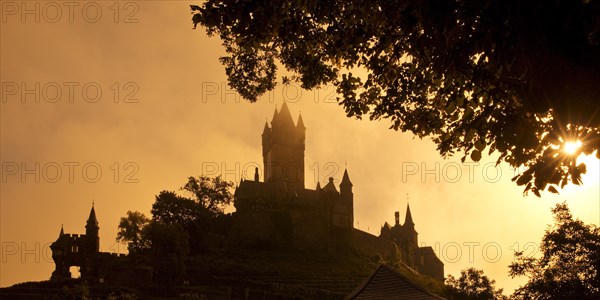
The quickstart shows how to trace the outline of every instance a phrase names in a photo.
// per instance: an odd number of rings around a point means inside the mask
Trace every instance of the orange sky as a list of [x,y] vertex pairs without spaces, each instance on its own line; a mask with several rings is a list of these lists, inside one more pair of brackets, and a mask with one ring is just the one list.
[[399,210],[403,221],[408,196],[420,243],[433,246],[445,266],[445,274],[459,275],[460,270],[471,266],[481,269],[509,293],[525,281],[508,277],[507,273],[514,249],[535,253],[547,224],[552,223],[550,207],[566,199],[574,215],[587,223],[600,224],[599,161],[591,160],[583,187],[573,187],[556,196],[544,194],[542,199],[522,196],[522,189],[510,182],[515,172],[506,165],[494,168],[493,159],[487,158],[476,164],[462,165],[458,157],[443,161],[432,142],[389,130],[387,121],[374,122],[348,119],[337,103],[331,87],[313,91],[302,90],[295,86],[277,89],[254,104],[248,104],[227,87],[224,69],[217,60],[224,52],[217,37],[208,38],[202,29],[192,30],[188,1],[119,2],[86,2],[71,8],[67,2],[3,1],[0,20],[1,136],[2,184],[0,193],[1,287],[27,281],[48,279],[54,267],[48,246],[57,237],[62,223],[66,233],[84,233],[85,221],[94,200],[99,221],[102,251],[123,253],[123,246],[115,243],[118,221],[129,209],[148,213],[156,195],[162,190],[176,190],[192,175],[222,175],[235,182],[248,170],[247,178],[252,177],[255,164],[262,165],[260,136],[266,118],[270,119],[276,106],[286,100],[295,119],[301,111],[306,127],[306,185],[311,188],[331,175],[339,181],[346,165],[354,186],[356,227],[377,235],[384,221],[393,222],[393,212]]

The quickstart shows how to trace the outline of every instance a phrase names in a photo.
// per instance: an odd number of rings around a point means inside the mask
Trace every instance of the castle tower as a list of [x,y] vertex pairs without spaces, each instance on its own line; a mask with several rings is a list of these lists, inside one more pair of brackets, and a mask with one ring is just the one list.
[[349,224],[354,224],[353,221],[353,194],[352,189],[353,185],[350,180],[349,177],[347,170],[345,169],[342,180],[340,184],[340,197],[342,201],[343,204],[347,207],[348,207],[351,219],[351,223]]
[[63,226],[62,226],[57,240],[50,245],[52,253],[52,257],[55,263],[55,269],[52,274],[51,279],[55,279],[70,278],[71,276],[69,268],[65,263],[65,259],[67,254],[67,247],[68,241],[65,241],[65,237]]
[[275,110],[270,128],[266,122],[262,135],[263,157],[265,182],[272,182],[278,183],[283,179],[287,188],[290,193],[298,192],[304,189],[304,162],[305,140],[305,128],[301,115],[298,119],[297,125],[295,125],[286,103],[284,102],[280,111]]
[[94,205],[93,203],[85,228],[86,228],[86,235],[88,246],[90,248],[86,249],[91,252],[99,252],[99,228],[98,223],[95,212]]
[[407,207],[406,211],[405,220],[403,226],[408,236],[410,241],[414,246],[418,246],[418,234],[416,230],[415,229],[415,225],[412,219],[412,217],[409,205],[407,202]]

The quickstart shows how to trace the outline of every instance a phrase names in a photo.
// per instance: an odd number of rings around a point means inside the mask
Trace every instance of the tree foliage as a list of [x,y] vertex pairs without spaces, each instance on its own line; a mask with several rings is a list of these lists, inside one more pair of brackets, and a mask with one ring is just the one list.
[[552,192],[569,183],[579,184],[586,167],[560,152],[565,141],[578,139],[583,143],[577,153],[592,154],[600,148],[600,83],[600,42],[599,1],[544,0],[522,1],[463,1],[459,0],[405,1],[286,0],[252,1],[208,0],[201,6],[191,5],[194,26],[203,25],[209,35],[219,34],[228,55],[221,58],[232,87],[251,102],[276,86],[278,62],[294,74],[291,79],[300,82],[303,88],[310,89],[331,83],[337,87],[339,101],[350,118],[390,119],[392,129],[411,132],[420,137],[432,137],[443,157],[459,152],[476,162],[485,154],[499,153],[498,163],[504,161],[516,168],[527,168],[513,180],[536,195],[547,188]]
[[151,211],[154,221],[164,224],[178,224],[184,228],[188,228],[194,221],[208,217],[208,212],[192,200],[178,195],[174,192],[170,191],[162,191],[156,197],[156,199],[152,207]]
[[127,242],[130,254],[137,254],[141,252],[145,249],[148,249],[150,245],[148,240],[143,235],[144,228],[149,224],[150,219],[140,212],[134,211],[127,211],[127,217],[122,217],[118,227],[119,230],[117,234],[116,240],[120,242]]
[[185,260],[189,252],[189,237],[186,231],[178,224],[168,224],[152,221],[146,228],[146,233],[151,245],[151,255],[154,271],[154,279],[169,291],[173,289],[176,283],[181,281],[185,273]]
[[182,189],[191,195],[191,199],[203,209],[214,215],[222,214],[225,206],[231,204],[233,197],[231,193],[231,188],[233,187],[233,183],[222,180],[220,176],[212,178],[204,176],[200,176],[197,178],[189,176],[188,181]]
[[541,244],[542,257],[537,258],[524,256],[522,252],[515,252],[516,261],[509,266],[509,273],[511,277],[520,276],[525,276],[529,278],[528,283],[516,290],[514,296],[518,299],[596,299],[600,298],[600,229],[594,225],[587,225],[579,220],[574,220],[566,204],[562,203],[552,209],[555,224],[547,229]]
[[233,198],[231,191],[233,184],[232,182],[223,181],[219,176],[213,178],[201,176],[197,178],[189,177],[187,183],[180,189],[190,196],[181,196],[171,191],[163,191],[157,196],[151,211],[153,216],[153,220],[162,224],[177,224],[185,230],[190,238],[189,243],[190,250],[193,254],[197,254],[206,249],[206,240],[208,233],[217,225],[223,228],[223,220],[218,218],[223,215],[223,209],[232,202]]
[[483,270],[478,270],[474,268],[470,268],[461,271],[461,275],[457,280],[453,275],[448,275],[445,282],[449,299],[474,300],[482,300],[505,299],[507,298],[502,295],[502,289],[497,289],[494,287],[495,281],[488,278],[483,272]]

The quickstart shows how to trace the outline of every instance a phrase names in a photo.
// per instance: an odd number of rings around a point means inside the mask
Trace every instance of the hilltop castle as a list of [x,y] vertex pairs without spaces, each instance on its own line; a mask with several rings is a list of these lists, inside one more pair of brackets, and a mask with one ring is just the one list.
[[63,278],[71,278],[70,266],[79,266],[82,279],[83,278],[95,276],[97,272],[96,265],[96,260],[99,253],[99,228],[93,204],[86,224],[86,234],[65,234],[62,226],[57,240],[51,244],[52,256],[55,263],[55,270],[52,274],[51,279],[55,280]]
[[123,254],[117,254],[100,251],[99,234],[99,228],[94,205],[93,203],[85,226],[86,230],[86,234],[73,234],[65,233],[62,226],[57,240],[50,245],[52,253],[52,257],[55,263],[55,269],[52,274],[50,279],[53,281],[60,281],[74,277],[71,271],[71,267],[79,267],[80,277],[87,281],[95,283],[111,282],[121,284],[137,284],[148,282],[152,275],[152,268],[141,266],[133,266],[122,263],[128,258]]
[[270,126],[265,123],[262,135],[262,149],[264,169],[264,181],[260,181],[257,167],[253,180],[242,180],[235,191],[233,222],[231,233],[226,242],[229,246],[244,247],[290,248],[304,250],[326,251],[330,253],[342,253],[355,248],[367,254],[380,254],[389,258],[397,259],[416,270],[439,280],[444,280],[443,264],[437,257],[431,247],[418,247],[418,235],[408,205],[404,225],[399,224],[400,212],[395,213],[396,221],[394,227],[385,222],[378,237],[354,228],[353,206],[354,202],[353,187],[347,170],[344,171],[338,190],[332,177],[323,187],[317,182],[315,189],[306,189],[304,182],[305,127],[301,114],[295,124],[285,101],[280,111],[275,110]]
[[[325,252],[333,254],[346,253],[356,250],[371,256],[380,256],[389,261],[399,261],[419,272],[441,281],[444,279],[443,264],[438,258],[431,247],[419,247],[418,236],[410,209],[407,204],[404,224],[400,226],[400,213],[395,212],[395,225],[384,224],[378,237],[354,228],[354,203],[353,186],[348,171],[344,170],[340,185],[336,186],[332,177],[323,187],[317,182],[315,189],[306,189],[304,180],[305,127],[301,116],[294,122],[285,102],[280,111],[275,110],[271,124],[265,123],[262,135],[262,149],[264,169],[264,180],[260,181],[259,171],[256,167],[253,180],[241,180],[234,193],[234,205],[237,211],[232,214],[230,232],[225,238],[223,247],[290,249]],[[58,239],[50,246],[56,267],[50,279],[57,280],[71,277],[70,267],[79,265],[82,278],[108,279],[118,281],[149,278],[151,271],[119,268],[111,254],[99,251],[99,228],[93,204],[86,225],[86,234],[65,234],[62,226]]]
[[234,203],[236,210],[228,243],[236,246],[265,247],[289,247],[298,249],[327,251],[331,253],[343,252],[350,249],[353,224],[353,200],[352,185],[347,171],[345,171],[338,191],[331,177],[322,189],[319,183],[314,190],[305,188],[304,175],[305,128],[301,115],[295,125],[285,102],[280,111],[275,110],[271,124],[265,123],[262,137],[264,181],[259,180],[258,167],[255,171],[254,180],[242,180],[236,189]]

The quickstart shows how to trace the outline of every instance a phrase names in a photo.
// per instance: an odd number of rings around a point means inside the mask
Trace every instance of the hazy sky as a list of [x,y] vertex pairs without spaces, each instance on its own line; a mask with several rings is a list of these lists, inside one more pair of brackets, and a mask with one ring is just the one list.
[[394,211],[399,210],[403,221],[408,199],[421,245],[433,246],[445,266],[445,273],[457,276],[461,270],[471,266],[481,269],[509,293],[525,279],[509,279],[507,270],[515,249],[535,254],[547,224],[552,223],[550,208],[566,199],[574,215],[587,223],[600,224],[599,161],[590,159],[583,187],[568,188],[558,196],[544,194],[542,200],[533,196],[523,197],[522,190],[510,181],[516,172],[505,165],[495,168],[491,157],[468,165],[460,164],[460,156],[445,160],[439,157],[432,142],[389,130],[389,122],[348,119],[337,102],[330,86],[311,92],[293,86],[277,89],[254,104],[247,103],[227,87],[224,69],[217,59],[224,54],[218,37],[208,38],[202,28],[193,31],[188,5],[196,2],[170,1],[132,2],[20,2],[2,1],[0,31],[0,76],[2,84],[1,121],[1,150],[2,172],[0,226],[1,253],[0,286],[9,286],[18,282],[49,279],[54,266],[48,245],[57,238],[62,223],[66,233],[85,233],[84,226],[93,200],[100,225],[101,251],[123,253],[123,245],[114,243],[119,219],[130,209],[149,214],[155,196],[162,190],[176,190],[185,183],[188,176],[221,175],[232,181],[252,177],[256,165],[262,166],[260,135],[266,118],[270,120],[274,109],[286,100],[295,121],[301,111],[306,127],[306,186],[311,188],[331,175],[339,181],[346,165],[354,186],[356,227],[377,235],[384,221],[393,222]]

